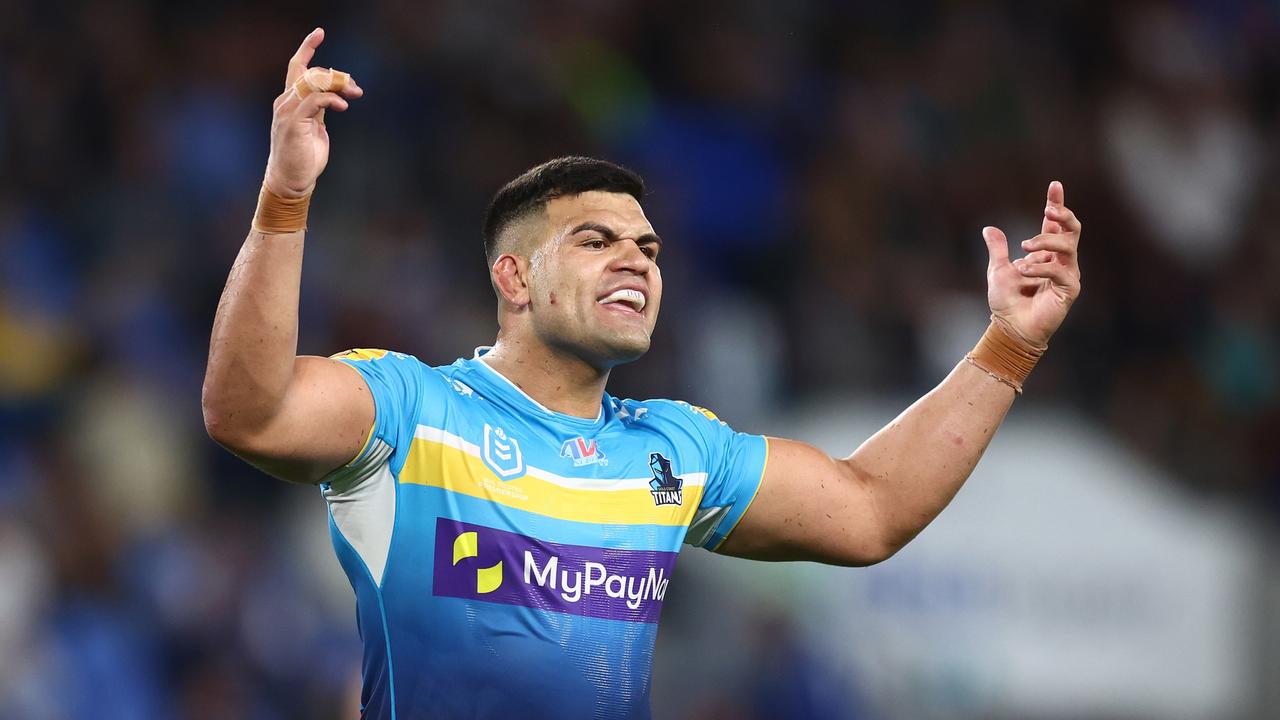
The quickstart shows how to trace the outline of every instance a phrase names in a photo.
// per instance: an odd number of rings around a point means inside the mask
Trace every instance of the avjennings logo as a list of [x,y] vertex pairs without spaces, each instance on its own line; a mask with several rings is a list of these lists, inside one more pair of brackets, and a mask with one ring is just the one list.
[[513,437],[509,437],[501,427],[495,427],[485,423],[484,430],[483,457],[484,461],[496,474],[505,479],[522,474],[524,470],[523,460],[518,441]]
[[551,543],[519,534],[438,517],[436,528],[433,577],[433,595],[537,608],[548,611],[633,622],[657,623],[675,561],[676,552],[629,550]]
[[649,455],[649,464],[655,478],[650,481],[651,492],[656,506],[667,505],[681,505],[683,479],[675,476],[672,471],[671,462],[660,453],[654,452]]
[[563,442],[559,457],[572,460],[575,467],[579,467],[592,464],[604,466],[608,464],[607,458],[595,439],[588,441],[580,436]]

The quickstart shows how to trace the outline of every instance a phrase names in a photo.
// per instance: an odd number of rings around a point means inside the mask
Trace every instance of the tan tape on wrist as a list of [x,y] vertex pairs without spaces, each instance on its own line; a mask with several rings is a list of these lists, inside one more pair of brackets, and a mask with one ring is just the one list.
[[261,189],[257,208],[252,225],[253,229],[266,234],[280,234],[305,231],[311,196],[311,192],[300,198],[286,198],[273,193],[264,182]]
[[304,98],[311,94],[319,92],[341,92],[350,83],[350,74],[328,68],[313,67],[306,70],[300,78],[293,84],[293,88],[300,98]]
[[1023,384],[1046,349],[1048,345],[1038,346],[1032,343],[1008,326],[1006,322],[993,316],[991,323],[972,351],[966,355],[965,359],[998,380],[1010,386],[1020,395],[1023,390]]

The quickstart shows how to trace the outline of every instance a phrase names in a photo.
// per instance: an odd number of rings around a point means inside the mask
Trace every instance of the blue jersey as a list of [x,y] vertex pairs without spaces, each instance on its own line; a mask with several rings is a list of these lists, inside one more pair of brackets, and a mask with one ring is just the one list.
[[709,412],[682,402],[618,400],[604,394],[598,418],[585,419],[554,412],[537,403],[478,357],[433,368],[408,355],[380,350],[355,350],[335,356],[360,371],[373,394],[377,416],[366,446],[352,462],[327,476],[321,487],[329,506],[332,543],[356,593],[358,626],[364,644],[362,710],[368,718],[541,718],[605,720],[648,717],[653,649],[659,616],[682,542],[715,549],[733,529],[757,492],[766,462],[766,439],[733,431]]

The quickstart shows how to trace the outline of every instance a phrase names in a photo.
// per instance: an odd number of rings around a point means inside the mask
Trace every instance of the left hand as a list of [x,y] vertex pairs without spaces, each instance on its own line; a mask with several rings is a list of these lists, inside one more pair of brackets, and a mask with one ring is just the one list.
[[1054,181],[1049,184],[1041,234],[1022,242],[1021,246],[1029,255],[1010,263],[1007,239],[1002,231],[994,227],[983,228],[983,236],[990,254],[987,274],[989,306],[994,316],[1036,346],[1043,347],[1061,324],[1081,289],[1077,252],[1081,226],[1075,214],[1064,206],[1064,189],[1060,182]]

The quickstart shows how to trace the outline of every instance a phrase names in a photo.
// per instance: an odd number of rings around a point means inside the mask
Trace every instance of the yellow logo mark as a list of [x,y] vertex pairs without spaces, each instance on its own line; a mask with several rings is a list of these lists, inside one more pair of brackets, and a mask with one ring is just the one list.
[[376,360],[386,355],[388,351],[382,349],[354,348],[330,356],[331,359],[366,360]]
[[717,415],[711,411],[705,408],[699,406],[693,405],[692,407],[699,412],[711,420],[719,421]]
[[[478,534],[472,530],[461,534],[455,539],[453,546],[453,565],[457,565],[461,560],[478,556]],[[498,561],[494,566],[477,569],[477,594],[485,594],[495,590],[502,584],[502,561]]]

